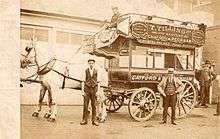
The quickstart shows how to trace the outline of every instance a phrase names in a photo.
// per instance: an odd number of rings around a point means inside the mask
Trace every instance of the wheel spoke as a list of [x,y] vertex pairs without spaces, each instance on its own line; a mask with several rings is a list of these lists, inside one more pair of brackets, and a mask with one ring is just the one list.
[[181,111],[180,104],[178,103],[179,115],[180,116],[181,115]]
[[134,97],[140,102],[141,101],[139,97],[138,99],[138,96]]
[[146,102],[148,102],[149,103],[154,101],[156,100],[152,99]]
[[140,109],[139,114],[139,118],[141,118],[142,111]]
[[112,101],[114,109],[116,109],[114,101]]
[[119,107],[120,105],[117,100],[116,98],[115,102],[118,104]]
[[146,100],[147,100],[153,95],[151,93],[147,96]]
[[184,94],[190,90],[191,86],[190,86],[184,91],[183,95]]
[[192,108],[185,102],[182,103],[184,104],[190,109]]
[[185,102],[191,102],[189,103],[193,104],[193,100],[184,98],[182,98],[182,101],[185,100]]
[[192,92],[190,93],[185,95],[182,97],[187,97],[193,95],[195,93]]
[[146,90],[144,93],[144,98],[146,98],[147,92]]
[[184,90],[179,94],[179,99],[177,103],[177,107],[175,108],[179,109],[177,111],[177,115],[176,113],[177,118],[180,118],[187,115],[193,107],[193,106],[195,102],[195,91],[194,87],[191,82],[183,80],[182,83],[183,81],[183,86]]
[[138,114],[139,110],[139,108],[137,108],[134,113],[134,117],[135,116]]
[[186,115],[186,113],[187,113],[184,106],[182,102],[180,102],[183,109]]
[[110,105],[109,108],[111,111],[111,105],[112,107],[111,103],[112,105],[112,101],[110,101]]
[[106,105],[108,105],[110,101],[109,99],[106,99],[105,103],[106,101]]
[[132,102],[132,104],[135,104],[140,105],[140,102]]

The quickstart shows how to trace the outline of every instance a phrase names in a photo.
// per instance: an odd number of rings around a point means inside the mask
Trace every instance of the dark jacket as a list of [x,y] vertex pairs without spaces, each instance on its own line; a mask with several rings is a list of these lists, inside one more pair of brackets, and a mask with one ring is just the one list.
[[201,70],[199,78],[200,85],[203,86],[206,84],[204,83],[211,83],[211,81],[213,81],[217,76],[213,71],[209,70],[208,70],[202,69],[204,70]]

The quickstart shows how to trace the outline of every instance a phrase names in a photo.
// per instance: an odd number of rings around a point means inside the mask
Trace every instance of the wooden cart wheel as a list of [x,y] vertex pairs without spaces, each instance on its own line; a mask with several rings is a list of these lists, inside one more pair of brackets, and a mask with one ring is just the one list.
[[118,96],[118,94],[114,94],[110,92],[110,94],[109,92],[106,96],[105,102],[106,108],[106,110],[110,112],[114,112],[120,109],[122,106],[124,102],[124,98],[123,96],[119,94]]
[[176,118],[180,118],[184,117],[191,112],[191,111],[196,103],[196,91],[192,83],[186,80],[182,80],[183,85],[184,83],[184,88],[182,92],[179,94],[176,107]]
[[155,111],[157,104],[155,93],[150,89],[148,88],[141,88],[139,89],[133,93],[129,102],[128,109],[129,109],[129,113],[134,120],[139,121],[145,121],[151,118],[153,115]]

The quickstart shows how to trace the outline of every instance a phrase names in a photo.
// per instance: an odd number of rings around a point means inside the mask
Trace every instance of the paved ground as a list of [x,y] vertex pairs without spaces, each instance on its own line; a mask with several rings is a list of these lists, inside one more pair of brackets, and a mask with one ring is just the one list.
[[137,122],[133,121],[129,115],[128,110],[126,106],[122,107],[118,112],[108,114],[108,118],[106,122],[97,127],[92,126],[90,122],[87,126],[81,126],[80,124],[82,113],[82,106],[59,106],[58,117],[57,121],[54,123],[47,122],[43,117],[43,112],[38,118],[30,117],[35,107],[31,106],[26,106],[22,105],[21,108],[22,115],[21,118],[22,121],[21,126],[22,139],[106,139],[110,138],[117,139],[142,139],[172,138],[176,139],[180,138],[189,139],[220,139],[220,117],[214,117],[213,114],[215,111],[215,106],[211,106],[208,108],[198,108],[194,109],[190,115],[186,118],[177,120],[178,125],[175,126],[170,124],[164,125],[159,124],[162,115],[159,109],[154,116],[148,121],[144,122]]

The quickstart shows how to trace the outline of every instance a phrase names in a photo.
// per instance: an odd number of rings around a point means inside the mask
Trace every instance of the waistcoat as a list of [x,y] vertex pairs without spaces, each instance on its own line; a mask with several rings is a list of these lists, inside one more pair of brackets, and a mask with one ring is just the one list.
[[166,82],[165,93],[167,95],[174,95],[176,90],[174,79],[174,77],[171,82],[169,79],[169,77],[168,77]]
[[92,77],[89,70],[89,68],[87,68],[86,71],[86,76],[85,85],[88,87],[93,87],[93,88],[97,86],[97,71],[98,70],[94,69]]

